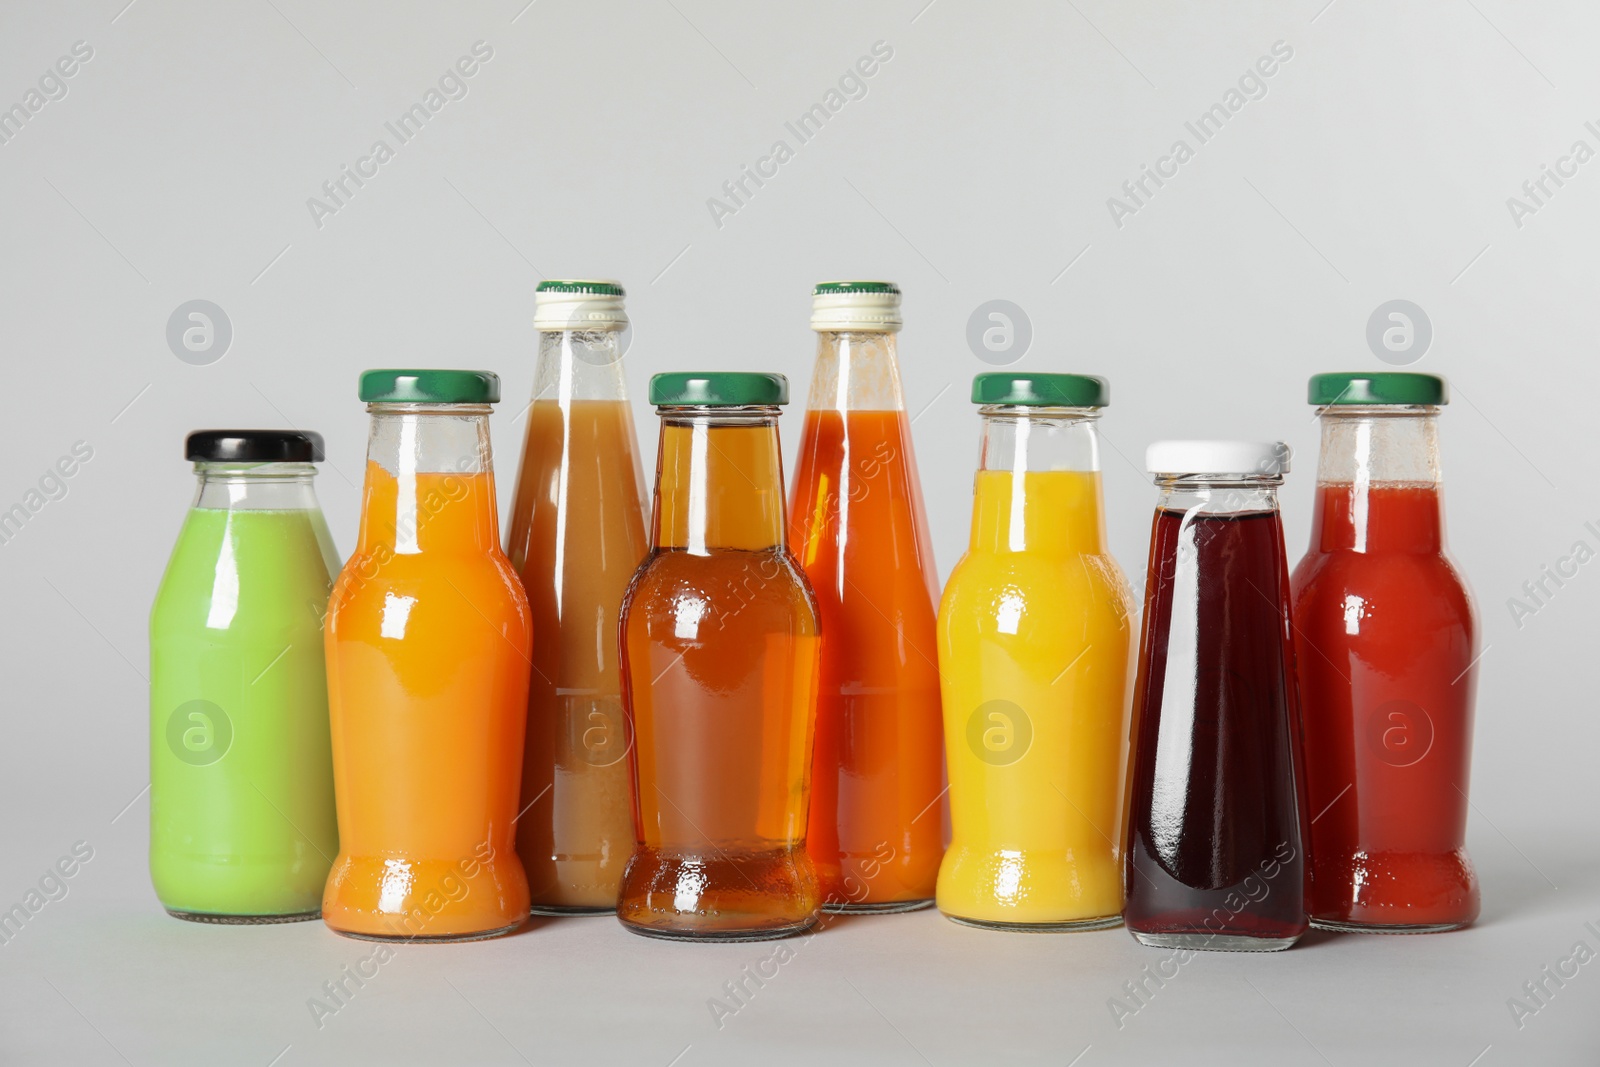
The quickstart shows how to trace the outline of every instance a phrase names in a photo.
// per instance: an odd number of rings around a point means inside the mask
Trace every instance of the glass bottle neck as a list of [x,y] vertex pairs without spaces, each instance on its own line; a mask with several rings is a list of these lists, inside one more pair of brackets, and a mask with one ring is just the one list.
[[818,346],[808,402],[808,410],[861,410],[898,411],[905,409],[898,368],[896,334],[891,332],[828,331],[818,333]]
[[994,406],[982,408],[983,431],[970,541],[973,551],[1049,554],[1103,554],[1106,550],[1096,422],[1099,413],[1095,409]]
[[1386,406],[1328,408],[1321,415],[1321,446],[1311,539],[1313,551],[1439,553],[1444,546],[1436,406]]
[[719,549],[765,550],[784,544],[785,515],[782,466],[777,425],[778,409],[761,405],[742,408],[679,408],[662,410],[652,544],[659,549],[679,549],[703,555]]
[[320,510],[313,486],[315,467],[310,463],[281,462],[275,463],[240,463],[196,462],[195,469],[198,485],[192,508],[230,510]]
[[1283,483],[1280,475],[1254,475],[1241,473],[1200,478],[1190,475],[1179,478],[1157,477],[1158,510],[1192,513],[1199,516],[1224,517],[1279,512],[1278,490]]
[[480,553],[499,550],[497,511],[493,479],[487,405],[463,404],[372,404],[366,476],[358,552],[385,550],[401,555],[430,550]]
[[553,330],[540,332],[533,398],[535,402],[555,402],[565,405],[581,400],[626,401],[620,332],[613,330]]
[[1098,409],[995,405],[980,409],[983,422],[979,469],[994,471],[1055,471],[1098,472],[1100,468],[1098,434],[1095,424],[1099,417]]
[[1318,483],[1346,484],[1362,482],[1436,486],[1441,481],[1436,421],[1437,407],[1381,405],[1326,408],[1321,415],[1321,436]]

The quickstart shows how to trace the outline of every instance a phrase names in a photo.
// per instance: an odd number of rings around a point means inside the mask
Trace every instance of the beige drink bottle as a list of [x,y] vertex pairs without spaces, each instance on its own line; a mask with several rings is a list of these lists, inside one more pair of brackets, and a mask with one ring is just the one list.
[[643,478],[624,379],[620,339],[627,324],[622,287],[612,282],[547,280],[535,289],[535,322],[540,338],[534,391],[507,542],[508,553],[525,586],[535,627],[517,846],[528,876],[533,913],[552,915],[610,912],[615,909],[621,875],[634,845],[627,734],[620,695],[616,618],[625,589],[647,550]]

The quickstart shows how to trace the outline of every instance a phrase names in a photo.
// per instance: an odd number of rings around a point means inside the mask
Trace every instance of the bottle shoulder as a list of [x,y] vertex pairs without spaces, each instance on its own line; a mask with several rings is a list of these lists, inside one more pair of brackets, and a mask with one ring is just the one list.
[[333,581],[319,512],[231,512],[221,509],[190,509],[165,567],[150,609],[151,632],[203,628],[217,634],[241,627],[290,628],[302,623],[316,628]]
[[333,586],[334,599],[341,603],[370,598],[381,600],[388,594],[413,595],[424,593],[441,593],[454,589],[463,592],[492,592],[501,589],[527,603],[520,579],[508,558],[502,552],[432,552],[400,555],[381,545],[376,551],[358,551],[347,560]]
[[1393,599],[1421,596],[1457,600],[1470,605],[1471,595],[1460,568],[1447,553],[1362,553],[1350,551],[1310,551],[1297,563],[1292,573],[1291,586],[1296,599],[1315,600],[1331,596],[1342,599],[1347,594]]
[[624,616],[630,618],[742,617],[749,621],[785,618],[804,631],[816,631],[819,626],[819,611],[815,595],[802,569],[787,548],[777,547],[763,550],[715,550],[706,555],[675,549],[654,549],[639,566],[624,598]]
[[1096,613],[1125,620],[1137,613],[1134,597],[1125,576],[1115,559],[1109,553],[1055,554],[968,552],[956,565],[944,589],[940,607],[941,619],[962,615],[992,618],[1001,612],[1023,610],[1040,616],[1091,615]]
[[1359,552],[1311,553],[1296,566],[1291,582],[1292,609],[1298,630],[1341,635],[1337,640],[1374,640],[1408,646],[1450,634],[1471,636],[1476,630],[1477,614],[1471,592],[1458,568],[1447,555],[1375,555],[1365,558]]

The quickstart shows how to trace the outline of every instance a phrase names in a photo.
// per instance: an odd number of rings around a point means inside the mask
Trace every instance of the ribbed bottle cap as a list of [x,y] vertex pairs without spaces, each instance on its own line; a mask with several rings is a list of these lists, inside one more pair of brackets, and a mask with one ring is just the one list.
[[896,284],[880,281],[836,281],[820,283],[813,289],[813,307],[810,324],[812,329],[819,332],[854,331],[859,332],[897,332],[902,326],[900,307],[902,293]]
[[618,282],[603,280],[545,280],[536,285],[535,296],[534,326],[541,331],[591,330],[600,331],[621,330],[629,324],[624,307],[625,291]]
[[1146,457],[1146,470],[1154,474],[1190,474],[1211,475],[1234,474],[1280,476],[1289,472],[1292,452],[1285,442],[1258,442],[1203,440],[1168,440],[1155,442],[1148,446]]

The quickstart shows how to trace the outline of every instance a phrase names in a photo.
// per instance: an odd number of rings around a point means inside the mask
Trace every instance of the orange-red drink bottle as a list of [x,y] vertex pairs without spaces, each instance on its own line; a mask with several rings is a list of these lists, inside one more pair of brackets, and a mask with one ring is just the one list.
[[627,733],[622,710],[616,627],[623,593],[648,548],[643,507],[644,485],[622,370],[620,338],[627,323],[621,286],[611,282],[546,280],[536,287],[534,322],[540,337],[534,392],[507,543],[508,554],[526,589],[538,637],[533,652],[517,840],[535,914],[576,914],[614,911],[622,872],[634,845]]
[[375,940],[460,941],[494,936],[511,931],[529,915],[528,888],[514,845],[531,647],[530,615],[524,590],[500,547],[488,423],[490,405],[499,400],[499,379],[487,372],[378,370],[363,373],[359,392],[372,417],[358,546],[334,585],[325,630],[334,776],[340,847],[324,892],[322,918],[338,933]]
[[823,630],[808,845],[816,870],[825,911],[895,912],[931,905],[943,849],[943,744],[936,634],[938,594],[930,541],[897,366],[896,333],[901,326],[899,289],[886,282],[828,282],[815,286],[811,326],[818,334],[818,350],[792,497],[789,541],[818,598]]
[[817,881],[805,840],[819,639],[817,607],[810,586],[785,544],[783,485],[777,423],[788,385],[781,374],[729,373],[655,375],[649,393],[661,416],[652,546],[624,598],[621,626],[624,707],[633,732],[636,844],[624,876],[617,916],[630,931],[682,940],[759,940],[802,932],[816,923],[819,905]]

